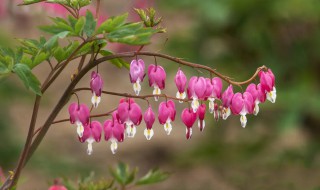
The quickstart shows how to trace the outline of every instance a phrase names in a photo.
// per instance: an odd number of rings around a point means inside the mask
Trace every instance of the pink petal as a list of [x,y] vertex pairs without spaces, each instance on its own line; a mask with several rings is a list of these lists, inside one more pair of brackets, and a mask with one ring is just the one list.
[[196,120],[197,116],[197,114],[192,111],[194,110],[186,108],[182,111],[181,117],[182,121],[186,126],[188,128],[192,128],[192,127]]
[[154,124],[155,120],[155,115],[150,105],[149,107],[144,114],[144,120],[146,124],[147,129],[151,129],[153,124]]
[[241,93],[236,93],[233,97],[232,102],[231,109],[233,113],[233,114],[237,115],[240,114],[240,113],[242,110],[244,106],[244,103],[243,98]]
[[187,80],[186,76],[180,68],[179,69],[175,77],[175,83],[177,87],[179,92],[182,93],[185,91],[186,83],[187,85]]

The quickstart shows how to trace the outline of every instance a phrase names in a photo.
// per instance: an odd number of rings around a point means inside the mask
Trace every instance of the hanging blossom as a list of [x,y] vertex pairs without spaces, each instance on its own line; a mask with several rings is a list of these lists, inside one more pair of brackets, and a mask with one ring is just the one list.
[[61,185],[52,185],[51,188],[50,186],[48,190],[68,190],[65,186]]
[[[163,67],[156,65],[150,64],[152,65],[149,65],[148,69],[149,85],[150,87],[154,87],[153,94],[154,95],[160,95],[161,93],[161,89],[162,91],[165,87],[166,73]],[[159,100],[159,96],[155,96],[155,101],[157,101]]]
[[213,112],[214,118],[217,122],[221,116],[221,109],[223,108],[219,109],[219,105],[216,103],[214,103],[214,111]]
[[180,99],[182,99],[178,101],[181,103],[183,103],[183,101],[182,100],[186,98],[186,94],[185,90],[187,82],[187,78],[186,76],[180,68],[179,69],[175,77],[175,82],[177,89],[178,87],[178,92],[176,94],[176,98]]
[[190,78],[187,91],[189,99],[192,99],[191,107],[192,107],[194,113],[197,113],[197,110],[200,104],[199,105],[199,100],[203,100],[207,97],[205,97],[206,93],[206,81],[204,77],[196,77],[194,76]]
[[266,98],[266,93],[264,93],[261,87],[261,84],[258,84],[258,85],[251,83],[253,84],[248,85],[247,90],[246,88],[246,92],[248,92],[252,95],[254,103],[255,103],[254,111],[253,114],[256,115],[259,113],[259,104],[265,102]]
[[146,129],[144,130],[144,134],[147,140],[151,140],[152,136],[153,138],[154,132],[152,128],[153,125],[155,121],[155,115],[153,111],[151,106],[150,105],[144,114],[144,120],[146,124]]
[[101,95],[104,82],[103,81],[99,73],[93,71],[91,75],[91,79],[90,84],[91,90],[93,94],[91,100],[92,103],[95,108],[97,108],[99,103],[100,103],[101,99]]
[[75,123],[77,126],[77,133],[80,138],[83,136],[84,128],[85,125],[86,127],[89,123],[90,112],[88,107],[84,104],[73,103],[71,104],[70,105],[68,110],[69,112],[70,117],[70,121],[73,125]]
[[133,84],[133,88],[136,95],[140,95],[139,94],[141,90],[141,81],[142,83],[145,76],[145,65],[143,60],[141,59],[138,60],[132,60],[130,66],[130,75],[129,73],[131,83]]
[[171,135],[170,134],[172,130],[172,126],[171,121],[172,123],[175,119],[176,113],[175,105],[173,101],[171,100],[167,101],[165,101],[160,103],[159,105],[158,116],[159,123],[164,126],[164,129],[167,135]]
[[118,113],[117,111],[114,111],[112,115],[112,120],[106,120],[104,123],[104,128],[105,140],[107,141],[111,141],[111,143],[110,147],[113,154],[115,154],[118,148],[118,146],[117,142],[123,142],[124,140],[124,134],[125,128],[124,124],[120,123],[121,122],[117,119],[119,118]]
[[267,94],[267,98],[270,102],[275,103],[276,99],[276,92],[275,81],[275,77],[271,69],[267,69],[269,70],[267,72],[261,71],[259,73],[261,87],[262,91],[266,93]]
[[142,112],[140,107],[137,103],[136,104],[132,98],[126,99],[127,98],[122,98],[118,107],[118,114],[120,122],[125,124],[126,126],[126,133],[128,137],[132,138],[135,136],[136,132],[136,126],[137,126],[141,123],[142,117]]
[[204,118],[205,119],[206,110],[206,106],[207,105],[204,104],[200,105],[197,111],[198,117],[198,126],[201,132],[202,130],[203,132],[203,130],[205,126],[205,122]]
[[230,108],[233,96],[234,96],[233,90],[233,86],[231,85],[229,85],[227,89],[223,92],[222,97],[222,106],[223,104],[222,111],[222,117],[225,121],[231,114],[231,112]]
[[101,123],[97,121],[92,121],[89,125],[84,128],[84,132],[82,137],[80,138],[79,139],[81,143],[86,142],[88,143],[87,154],[90,155],[91,155],[93,150],[92,145],[95,142],[100,142],[101,139],[102,127]]
[[222,81],[219,77],[215,77],[211,79],[206,79],[207,83],[207,95],[209,102],[209,112],[212,113],[214,112],[214,101],[221,98],[222,85]]
[[197,118],[197,114],[195,113],[194,112],[191,108],[186,108],[182,111],[181,118],[182,122],[186,125],[186,138],[189,139],[191,138],[192,134],[192,128]]
[[237,115],[241,114],[240,119],[241,125],[244,129],[245,128],[247,121],[246,114],[252,114],[254,109],[254,103],[253,98],[251,94],[247,92],[242,93],[244,94],[238,93],[237,93],[233,96],[232,101],[231,109],[233,114]]

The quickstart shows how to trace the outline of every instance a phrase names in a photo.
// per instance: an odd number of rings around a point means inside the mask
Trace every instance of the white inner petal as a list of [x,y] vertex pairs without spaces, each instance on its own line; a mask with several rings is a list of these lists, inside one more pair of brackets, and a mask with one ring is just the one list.
[[[204,130],[205,126],[205,120],[200,120],[199,118],[198,123],[198,127],[202,132]],[[202,123],[202,127],[201,129],[201,125]]]
[[276,95],[277,97],[276,93],[276,89],[277,88],[273,87],[273,90],[269,92],[267,92],[267,98],[270,102],[275,103],[276,99]]
[[244,129],[246,127],[247,119],[245,114],[243,115],[241,115],[240,118],[241,125]]
[[139,78],[136,82],[136,83],[133,84],[133,88],[136,95],[140,95],[139,94],[141,90],[141,87],[140,80]]
[[101,97],[100,96],[96,96],[95,92],[93,92],[93,97],[92,95],[91,101],[95,109],[96,108],[97,108],[101,100]]
[[81,122],[80,121],[76,121],[77,129],[77,133],[80,138],[83,136],[84,128]]
[[172,130],[171,120],[169,118],[164,125],[164,129],[167,135],[171,135],[170,134]]
[[186,92],[180,93],[179,90],[176,94],[176,98],[180,99],[179,102],[179,103],[183,103],[183,101],[182,100],[186,98]]
[[93,150],[93,146],[92,145],[95,140],[93,140],[95,139],[91,137],[87,139],[86,142],[88,143],[87,154],[90,155],[92,154]]
[[[153,95],[160,95],[161,93],[161,92],[160,88],[156,85],[154,85]],[[155,96],[154,98],[156,102],[157,101],[159,100],[159,96]]]
[[230,108],[229,107],[225,108],[225,106],[222,111],[222,118],[225,120],[230,116],[231,112]]
[[135,136],[136,132],[136,126],[134,125],[130,125],[129,127],[128,125],[126,129],[127,137],[132,138]]
[[111,143],[110,147],[113,154],[115,154],[118,148],[117,141],[113,139],[111,139]]
[[259,102],[257,101],[256,100],[253,114],[254,114],[256,117],[259,112]]
[[194,113],[196,113],[199,107],[199,100],[197,98],[193,98],[191,105],[192,108]]
[[147,140],[151,140],[152,136],[153,138],[154,133],[153,129],[145,129],[144,132],[144,134]]
[[214,110],[214,100],[216,99],[212,98],[208,98],[209,102],[209,112],[212,114]]

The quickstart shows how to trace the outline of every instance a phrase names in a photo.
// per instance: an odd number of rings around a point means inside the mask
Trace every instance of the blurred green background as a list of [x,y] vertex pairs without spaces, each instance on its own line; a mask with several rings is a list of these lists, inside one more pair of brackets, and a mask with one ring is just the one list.
[[[153,140],[149,142],[140,134],[134,139],[120,145],[118,155],[112,156],[108,144],[104,142],[94,146],[94,155],[89,158],[86,154],[86,145],[78,143],[74,129],[68,124],[62,124],[50,130],[48,136],[23,173],[21,189],[44,189],[53,178],[66,176],[72,179],[94,172],[99,176],[108,176],[108,168],[121,160],[127,162],[143,171],[156,166],[173,173],[170,179],[154,187],[154,189],[207,189],[214,190],[263,189],[320,190],[320,119],[319,115],[320,109],[320,1],[315,0],[162,0],[155,2],[155,7],[164,20],[163,24],[167,29],[168,33],[154,40],[155,44],[145,49],[163,52],[190,61],[210,66],[239,81],[249,78],[258,66],[265,65],[271,68],[276,76],[277,100],[275,104],[268,102],[260,106],[260,112],[257,117],[249,116],[246,129],[241,129],[238,116],[232,116],[226,121],[215,122],[212,115],[207,114],[207,126],[202,135],[194,125],[194,138],[186,142],[184,135],[184,127],[180,122],[176,122],[174,130],[178,131],[169,136],[165,135],[161,126],[157,123],[158,130]],[[12,169],[18,157],[25,138],[33,99],[31,93],[26,91],[16,78],[12,76],[0,83],[0,165],[5,170]],[[30,14],[30,10],[19,11],[23,8],[14,8],[10,15],[1,20],[3,36],[11,32],[11,36],[3,39],[18,37],[35,37],[40,34],[35,26],[40,23],[48,23],[46,19],[38,16],[47,14],[40,11],[34,15]],[[111,66],[106,66],[104,70],[106,76],[105,82],[108,89],[123,92],[130,87],[127,70],[119,70]],[[111,16],[131,9],[132,1],[124,0],[115,2],[104,0],[102,10]],[[172,81],[177,69],[177,65],[161,60],[168,72],[167,93],[174,95],[176,90]],[[59,81],[51,92],[51,97],[46,97],[44,101],[42,115],[47,116],[55,101],[55,97],[64,83]],[[49,70],[44,64],[34,71],[41,75]],[[198,73],[190,68],[183,68],[190,76]],[[107,101],[111,104],[116,102],[109,96]],[[68,117],[65,109],[60,118]],[[109,82],[117,78],[117,85]],[[176,119],[181,120],[179,111]],[[236,91],[242,90],[235,86]],[[184,107],[179,105],[180,111]],[[112,71],[118,74],[111,75]],[[142,133],[142,128],[137,132]],[[143,88],[147,89],[146,83]]]

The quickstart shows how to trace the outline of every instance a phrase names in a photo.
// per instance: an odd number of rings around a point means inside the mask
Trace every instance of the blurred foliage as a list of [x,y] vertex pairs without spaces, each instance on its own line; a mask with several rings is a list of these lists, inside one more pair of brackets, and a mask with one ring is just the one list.
[[76,183],[71,182],[68,178],[64,178],[64,184],[68,190],[118,190],[116,189],[123,190],[133,188],[137,188],[138,186],[145,185],[150,185],[161,182],[167,179],[170,175],[166,172],[162,172],[156,168],[151,170],[141,178],[137,178],[138,168],[135,168],[131,171],[128,165],[121,162],[114,168],[110,168],[110,173],[112,177],[111,179],[102,179],[98,181],[95,181],[94,173],[91,173],[88,177],[82,178]]

